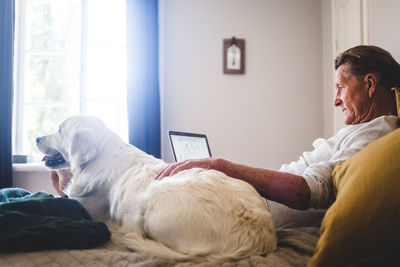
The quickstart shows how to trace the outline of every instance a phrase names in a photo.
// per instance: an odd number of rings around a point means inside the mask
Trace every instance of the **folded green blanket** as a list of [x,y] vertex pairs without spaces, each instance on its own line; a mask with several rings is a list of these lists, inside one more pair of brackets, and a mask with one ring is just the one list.
[[62,197],[54,197],[43,192],[31,193],[22,189],[16,188],[0,189],[0,252],[25,251],[33,251],[55,249],[85,249],[97,246],[108,240],[111,234],[107,227],[104,223],[93,221],[85,209],[78,201]]

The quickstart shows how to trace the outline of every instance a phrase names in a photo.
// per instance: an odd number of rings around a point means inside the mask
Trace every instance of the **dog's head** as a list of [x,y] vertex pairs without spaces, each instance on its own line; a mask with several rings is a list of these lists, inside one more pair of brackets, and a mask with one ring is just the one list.
[[88,116],[74,116],[67,119],[59,125],[59,129],[56,133],[36,138],[37,147],[41,152],[45,154],[43,160],[48,168],[53,169],[73,168],[72,169],[80,168],[96,156],[103,138],[102,134],[104,133],[106,128],[103,122],[99,118]]

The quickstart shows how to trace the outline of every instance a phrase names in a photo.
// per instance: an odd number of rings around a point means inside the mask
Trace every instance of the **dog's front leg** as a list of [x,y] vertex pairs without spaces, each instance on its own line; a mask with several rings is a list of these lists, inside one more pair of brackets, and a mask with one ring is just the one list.
[[98,221],[105,222],[105,223],[110,220],[110,211],[108,201],[105,196],[101,196],[98,194],[94,194],[94,195],[82,197],[70,196],[70,198],[75,199],[81,203],[85,208],[88,212],[92,219]]

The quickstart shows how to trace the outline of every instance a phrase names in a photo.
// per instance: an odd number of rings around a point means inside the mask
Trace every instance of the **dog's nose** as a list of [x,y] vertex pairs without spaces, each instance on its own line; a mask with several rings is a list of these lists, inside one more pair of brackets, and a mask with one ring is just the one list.
[[40,138],[42,137],[37,137],[36,140],[37,145],[40,141],[42,139]]

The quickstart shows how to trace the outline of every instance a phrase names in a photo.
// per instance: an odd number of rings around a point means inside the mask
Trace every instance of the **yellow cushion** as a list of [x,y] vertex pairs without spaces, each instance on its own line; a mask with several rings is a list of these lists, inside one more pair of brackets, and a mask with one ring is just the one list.
[[321,236],[317,243],[315,253],[307,266],[344,266],[348,265],[357,266],[378,266],[383,264],[392,258],[399,262],[400,245],[400,128],[393,132],[375,141],[346,161],[336,166],[333,172],[333,182],[336,192],[336,202],[328,209],[321,226]]

